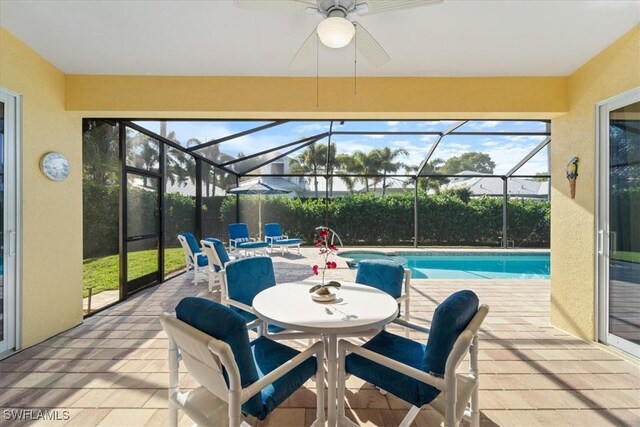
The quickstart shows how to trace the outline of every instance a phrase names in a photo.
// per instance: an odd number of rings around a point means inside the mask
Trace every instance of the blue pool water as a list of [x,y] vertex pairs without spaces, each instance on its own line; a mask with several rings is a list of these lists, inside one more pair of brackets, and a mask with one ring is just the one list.
[[390,259],[403,265],[412,270],[412,277],[418,279],[548,279],[550,275],[550,257],[548,253],[531,252],[511,253],[487,252],[473,252],[469,253],[459,252],[391,253],[356,251],[342,251],[340,256],[348,259],[350,267],[355,268],[359,260],[376,258]]

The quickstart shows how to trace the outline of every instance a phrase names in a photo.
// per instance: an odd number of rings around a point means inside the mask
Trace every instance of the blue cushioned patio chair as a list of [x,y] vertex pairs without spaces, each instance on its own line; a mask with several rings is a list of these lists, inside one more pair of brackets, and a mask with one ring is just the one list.
[[393,261],[380,259],[359,260],[355,282],[361,284],[367,285],[383,291],[395,298],[399,305],[403,304],[404,310],[402,317],[405,321],[410,321],[410,292],[411,270],[405,268],[401,265]]
[[187,271],[193,270],[194,285],[198,285],[198,273],[201,272],[206,273],[206,269],[208,265],[208,260],[199,245],[195,237],[192,233],[183,233],[178,235],[178,239],[184,251],[186,261]]
[[266,255],[266,251],[268,246],[268,243],[260,241],[250,237],[247,225],[244,223],[235,223],[233,224],[229,224],[229,233],[230,237],[229,241],[229,245],[233,253],[240,253],[241,250],[244,250],[244,255],[247,256],[259,254]]
[[214,238],[207,238],[200,241],[203,251],[207,257],[208,261],[208,267],[207,271],[209,279],[209,291],[212,292],[214,287],[221,287],[223,279],[224,271],[226,264],[235,258],[227,253],[224,243],[218,239]]
[[[471,422],[472,427],[479,427],[478,388],[478,331],[489,310],[486,305],[479,306],[478,297],[472,291],[464,290],[452,294],[435,309],[430,329],[401,320],[396,322],[428,334],[426,346],[410,339],[382,331],[361,347],[341,339],[338,346],[339,357],[338,402],[339,420],[346,424],[350,423],[344,416],[344,393],[346,373],[354,375],[393,394],[411,404],[411,408],[400,425],[409,427],[423,406],[429,404],[444,417],[446,427],[458,426],[463,418]],[[469,352],[469,373],[456,373],[456,369]],[[346,355],[347,350],[352,354]]]
[[221,296],[221,303],[229,307],[245,319],[248,329],[258,328],[258,335],[275,334],[284,330],[274,325],[269,325],[265,331],[262,321],[255,315],[252,307],[255,296],[263,290],[276,285],[275,275],[271,258],[264,256],[243,258],[227,263],[224,272]]
[[[197,425],[206,426],[228,425],[232,427],[248,426],[242,416],[250,415],[262,420],[309,379],[315,375],[317,384],[323,384],[323,347],[320,341],[301,352],[262,336],[250,342],[244,318],[221,304],[201,298],[189,297],[182,300],[176,308],[176,316],[166,313],[161,315],[160,320],[169,340],[169,419],[171,427],[176,427],[178,423],[178,409],[183,410]],[[180,391],[179,360],[184,362],[189,374],[202,386],[187,392]],[[324,425],[324,386],[317,388],[317,410],[315,426]]]
[[284,256],[286,249],[296,247],[297,249],[297,253],[300,254],[300,246],[303,240],[299,238],[290,238],[284,234],[280,225],[276,223],[265,224],[265,240],[269,245],[271,254],[278,246]]

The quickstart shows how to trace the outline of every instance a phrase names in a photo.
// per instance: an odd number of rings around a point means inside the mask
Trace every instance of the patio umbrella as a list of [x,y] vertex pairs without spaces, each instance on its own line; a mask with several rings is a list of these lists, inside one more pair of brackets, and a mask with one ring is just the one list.
[[272,186],[271,186],[259,180],[255,183],[244,185],[240,185],[227,191],[228,193],[242,195],[258,195],[259,209],[258,221],[259,229],[259,240],[261,240],[261,231],[262,227],[261,214],[261,195],[276,195],[289,193],[292,191]]

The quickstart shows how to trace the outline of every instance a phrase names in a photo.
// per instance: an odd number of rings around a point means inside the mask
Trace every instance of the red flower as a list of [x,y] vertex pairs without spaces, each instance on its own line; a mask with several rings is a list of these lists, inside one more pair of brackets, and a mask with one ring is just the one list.
[[324,244],[323,240],[320,239],[315,242],[315,246],[318,247],[322,246]]
[[326,264],[327,268],[332,269],[338,268],[337,267],[337,263],[333,261],[328,261]]
[[336,246],[331,244],[328,245],[329,250],[333,251],[337,251],[338,250]]
[[314,265],[312,268],[314,275],[318,275],[319,274],[318,269],[319,269],[318,265]]
[[319,234],[320,238],[325,238],[329,236],[329,231],[325,229],[323,229],[319,231]]

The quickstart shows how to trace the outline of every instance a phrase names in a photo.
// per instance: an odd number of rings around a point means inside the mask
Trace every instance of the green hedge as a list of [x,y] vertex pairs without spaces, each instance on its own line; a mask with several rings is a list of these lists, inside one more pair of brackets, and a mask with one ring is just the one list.
[[[118,226],[119,208],[119,187],[99,185],[84,180],[83,187],[83,255],[84,259],[113,255],[119,253],[119,230]],[[177,238],[178,233],[187,231],[195,232],[195,198],[175,193],[167,193],[165,197],[165,247],[180,247]],[[130,230],[144,233],[154,229],[154,217],[150,215],[140,215],[141,212],[152,212],[157,202],[157,195],[153,192],[137,188],[129,188],[128,193],[129,210],[128,217]]]
[[[338,232],[345,245],[412,245],[414,232],[414,198],[411,192],[378,197],[371,194],[360,194],[331,200],[327,203],[322,199],[290,199],[284,196],[261,198],[263,223],[278,222],[289,235],[302,237],[308,244],[314,241],[316,226],[326,224]],[[436,195],[421,195],[418,199],[418,245],[473,246],[498,246],[502,236],[502,199],[489,197],[472,198],[465,202],[456,194],[443,193]],[[117,186],[99,186],[86,181],[83,186],[84,200],[84,259],[118,254],[118,220],[119,190]],[[510,199],[508,205],[508,235],[517,247],[549,247],[550,206],[548,201]],[[178,247],[177,233],[195,230],[195,198],[178,194],[165,194],[165,243],[167,247]],[[211,197],[203,199],[203,234],[228,240],[227,225],[236,221],[236,197]],[[129,189],[130,209],[129,220],[136,229],[143,230],[150,226],[154,217],[134,215],[153,206],[156,194],[140,189]],[[247,223],[253,235],[258,233],[258,196],[241,196],[240,201],[240,221]]]
[[[313,242],[316,226],[327,224],[339,234],[345,245],[412,245],[414,232],[414,194],[407,193],[377,197],[372,194],[360,194],[331,200],[326,205],[323,199],[290,199],[286,197],[261,197],[263,223],[278,222],[289,235],[302,237],[308,243]],[[419,245],[472,245],[500,245],[502,234],[502,199],[489,197],[471,198],[467,203],[454,194],[443,193],[436,195],[421,195],[418,200]],[[508,201],[509,237],[517,246],[536,247],[549,247],[550,206],[549,201],[512,199]],[[240,221],[247,223],[253,234],[257,234],[258,222],[258,196],[243,196],[240,200]],[[228,197],[221,207],[222,223],[229,223],[235,216],[235,203]]]

